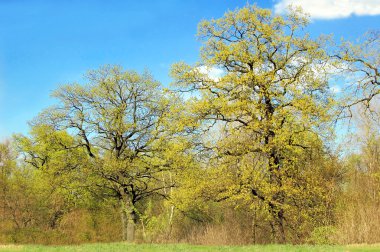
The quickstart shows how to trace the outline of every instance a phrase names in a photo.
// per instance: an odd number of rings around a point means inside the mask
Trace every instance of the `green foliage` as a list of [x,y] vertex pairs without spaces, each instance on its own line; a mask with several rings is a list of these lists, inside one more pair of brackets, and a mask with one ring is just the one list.
[[322,227],[318,227],[313,230],[308,241],[314,244],[320,244],[318,245],[325,244],[333,244],[334,242],[333,243],[336,233],[336,228],[333,226],[320,226]]
[[[123,237],[130,240],[134,240],[134,225],[138,222],[140,202],[152,196],[168,197],[168,190],[175,185],[173,178],[184,169],[184,165],[191,161],[191,155],[184,153],[189,147],[186,137],[182,136],[173,123],[180,101],[177,97],[159,88],[159,84],[147,71],[142,74],[132,71],[125,71],[117,66],[106,66],[97,70],[89,72],[87,76],[88,83],[83,86],[78,84],[64,85],[54,92],[53,96],[59,99],[58,105],[43,112],[32,123],[31,139],[20,136],[16,138],[27,162],[39,169],[50,178],[57,178],[60,182],[63,195],[70,197],[90,191],[92,192],[100,189],[100,193],[115,197],[122,202],[122,213],[125,228]],[[67,191],[71,184],[76,190],[87,189],[80,192]]]
[[[308,23],[302,12],[294,11],[285,17],[273,15],[270,11],[252,6],[248,6],[238,10],[226,13],[223,18],[202,22],[199,26],[199,35],[204,42],[201,52],[201,61],[193,67],[180,62],[172,67],[172,75],[175,79],[175,83],[181,90],[195,93],[187,102],[189,122],[194,121],[189,125],[198,125],[205,140],[200,143],[204,149],[208,167],[195,189],[198,195],[217,201],[228,200],[233,204],[252,207],[259,206],[264,219],[272,228],[273,239],[281,242],[303,240],[302,234],[307,233],[310,228],[301,228],[306,224],[318,225],[322,221],[330,193],[326,188],[333,177],[324,177],[323,164],[329,159],[324,156],[323,138],[331,132],[327,123],[330,119],[331,98],[327,90],[327,73],[326,64],[328,60],[322,40],[313,40],[301,30]],[[210,75],[211,69],[219,69],[223,74],[216,78]],[[320,162],[320,168],[314,165],[316,160]],[[214,136],[211,140],[207,140],[210,135]]]

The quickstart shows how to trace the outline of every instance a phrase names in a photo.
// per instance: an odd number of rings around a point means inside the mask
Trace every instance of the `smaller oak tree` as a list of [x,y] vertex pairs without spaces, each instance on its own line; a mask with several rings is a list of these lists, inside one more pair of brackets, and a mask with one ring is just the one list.
[[54,92],[53,96],[59,99],[60,103],[42,113],[38,119],[40,123],[51,124],[58,130],[65,130],[75,136],[76,142],[69,146],[65,146],[66,149],[77,148],[84,148],[91,160],[91,172],[102,179],[96,185],[108,190],[121,200],[123,240],[135,241],[135,228],[139,215],[138,204],[148,197],[156,195],[167,197],[166,189],[174,186],[173,178],[186,160],[183,149],[187,146],[186,141],[177,134],[172,122],[173,114],[170,109],[175,101],[179,106],[180,102],[176,97],[164,93],[159,84],[148,72],[142,74],[132,71],[123,71],[119,66],[107,66],[98,70],[90,71],[87,76],[89,83],[84,86],[78,84],[64,85]]

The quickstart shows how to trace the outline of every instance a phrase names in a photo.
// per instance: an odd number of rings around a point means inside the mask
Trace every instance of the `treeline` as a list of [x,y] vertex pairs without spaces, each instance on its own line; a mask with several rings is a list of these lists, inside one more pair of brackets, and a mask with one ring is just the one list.
[[[127,71],[118,66],[106,66],[86,74],[87,83],[63,85],[51,94],[57,99],[56,105],[46,109],[30,122],[30,133],[26,136],[18,134],[0,145],[0,243],[42,243],[51,244],[125,240],[131,242],[188,242],[202,244],[300,243],[366,243],[380,242],[379,194],[380,190],[380,141],[376,113],[379,90],[379,32],[370,32],[361,43],[354,44],[347,41],[336,44],[329,37],[311,38],[306,31],[308,19],[300,10],[290,10],[286,16],[274,16],[270,10],[247,6],[225,14],[223,18],[200,22],[198,34],[203,43],[199,62],[192,66],[183,62],[172,65],[171,75],[174,81],[170,88],[165,88],[148,72]],[[343,136],[342,124],[351,128],[354,151],[337,148],[335,132]],[[343,94],[336,95],[328,88],[333,83],[347,87]]]

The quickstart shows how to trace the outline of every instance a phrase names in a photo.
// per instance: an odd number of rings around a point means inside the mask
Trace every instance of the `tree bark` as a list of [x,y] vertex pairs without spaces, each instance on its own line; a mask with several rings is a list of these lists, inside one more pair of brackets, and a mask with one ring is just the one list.
[[279,243],[282,244],[286,243],[286,238],[284,226],[284,211],[282,207],[281,207],[277,215],[278,219],[279,237]]
[[133,209],[129,211],[127,217],[128,217],[127,226],[127,242],[134,242],[135,240],[135,228],[137,219],[137,215],[135,211]]
[[266,94],[264,95],[265,107],[265,117],[268,123],[270,124],[264,138],[265,145],[270,146],[269,157],[270,183],[274,185],[279,191],[274,194],[272,198],[274,203],[275,204],[271,203],[270,205],[272,217],[274,218],[274,223],[271,224],[272,230],[275,236],[276,242],[283,244],[286,243],[286,238],[284,225],[285,217],[284,212],[283,205],[285,201],[285,196],[282,190],[283,185],[282,181],[283,179],[280,173],[281,165],[281,158],[275,147],[273,147],[273,140],[276,136],[276,134],[271,123],[275,109],[269,96]]
[[127,219],[125,205],[123,198],[122,200],[121,198],[120,203],[120,212],[122,233],[122,240],[125,241],[127,240]]
[[122,233],[122,237],[123,241],[132,242],[136,241],[135,240],[135,229],[137,221],[137,215],[134,204],[133,204],[132,200],[129,196],[124,193],[122,194],[121,203],[121,211]]

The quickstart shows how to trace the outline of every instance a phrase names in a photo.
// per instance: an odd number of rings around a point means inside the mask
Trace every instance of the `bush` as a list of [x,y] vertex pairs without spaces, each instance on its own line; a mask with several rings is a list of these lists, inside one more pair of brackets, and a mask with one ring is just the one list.
[[320,245],[326,244],[331,245],[334,243],[334,237],[336,233],[336,228],[333,226],[320,226],[322,227],[318,227],[313,230],[308,240],[309,243]]

